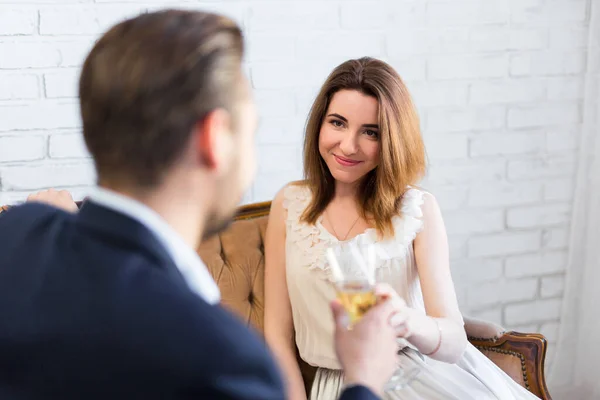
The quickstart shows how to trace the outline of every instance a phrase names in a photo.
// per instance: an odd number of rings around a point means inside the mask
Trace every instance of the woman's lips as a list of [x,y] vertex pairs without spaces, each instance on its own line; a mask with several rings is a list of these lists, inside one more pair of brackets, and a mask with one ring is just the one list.
[[341,165],[351,167],[351,166],[355,166],[361,163],[361,161],[357,161],[348,159],[346,158],[335,155],[334,156],[335,160]]

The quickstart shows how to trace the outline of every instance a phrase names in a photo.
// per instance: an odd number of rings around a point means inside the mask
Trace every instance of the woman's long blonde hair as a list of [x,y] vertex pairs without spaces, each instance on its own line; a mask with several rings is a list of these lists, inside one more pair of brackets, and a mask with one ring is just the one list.
[[312,199],[301,218],[303,222],[314,224],[325,209],[334,196],[335,184],[333,177],[319,152],[319,136],[323,120],[333,95],[340,90],[355,90],[378,99],[379,109],[378,113],[380,149],[380,164],[361,181],[357,199],[362,217],[370,216],[374,219],[376,229],[382,237],[393,235],[392,217],[399,214],[400,203],[408,185],[414,185],[425,175],[426,165],[425,149],[421,135],[418,116],[407,88],[397,72],[385,62],[371,58],[365,57],[344,62],[333,70],[323,85],[312,106],[307,120],[304,145],[304,184],[308,186],[312,193]]

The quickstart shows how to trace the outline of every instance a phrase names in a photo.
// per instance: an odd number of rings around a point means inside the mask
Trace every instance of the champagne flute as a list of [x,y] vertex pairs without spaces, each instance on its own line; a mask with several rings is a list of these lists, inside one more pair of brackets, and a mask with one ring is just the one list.
[[358,247],[352,243],[342,243],[327,249],[327,256],[331,269],[338,298],[346,310],[350,318],[350,324],[349,329],[355,323],[372,307],[376,304],[377,300],[375,293],[375,286],[373,269],[368,266],[363,258],[359,253]]
[[[347,242],[333,246],[326,251],[327,258],[330,265],[336,288],[338,298],[346,310],[350,318],[350,324],[349,329],[372,307],[377,303],[377,297],[375,293],[376,273],[375,269],[376,259],[374,245],[369,245],[359,248],[357,244],[351,242]],[[421,368],[417,366],[408,370],[403,369],[399,361],[397,370],[385,386],[384,390],[389,393],[403,389],[415,379],[421,372]],[[424,361],[424,357],[420,353],[406,346],[406,340],[398,337],[398,357],[408,357],[410,353],[414,353]],[[377,274],[377,280],[381,280],[381,274]]]

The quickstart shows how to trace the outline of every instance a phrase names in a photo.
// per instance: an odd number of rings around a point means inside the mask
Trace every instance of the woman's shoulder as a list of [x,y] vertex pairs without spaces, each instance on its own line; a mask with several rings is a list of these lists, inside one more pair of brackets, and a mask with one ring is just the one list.
[[309,200],[311,196],[311,190],[306,181],[292,181],[285,185],[279,192],[276,197],[282,201],[284,206],[288,205],[292,202],[305,202]]
[[439,210],[439,206],[435,197],[431,192],[423,188],[416,186],[408,186],[407,189],[402,197],[400,209],[400,213],[403,215],[409,215],[413,217],[421,219],[427,214],[431,213],[432,211]]
[[272,202],[272,209],[281,209],[295,214],[302,211],[310,199],[311,195],[311,190],[305,181],[292,181],[282,187],[275,196]]

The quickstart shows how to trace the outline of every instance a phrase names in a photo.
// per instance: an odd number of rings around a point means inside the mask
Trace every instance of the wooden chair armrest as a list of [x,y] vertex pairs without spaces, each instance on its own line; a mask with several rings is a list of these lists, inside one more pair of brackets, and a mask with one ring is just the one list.
[[545,360],[547,349],[547,342],[544,336],[536,333],[528,334],[510,331],[496,338],[481,338],[469,337],[469,341],[477,348],[481,351],[495,352],[502,354],[511,355],[519,358],[521,362],[521,368],[525,387],[543,400],[551,400],[545,379]]

